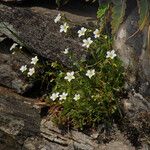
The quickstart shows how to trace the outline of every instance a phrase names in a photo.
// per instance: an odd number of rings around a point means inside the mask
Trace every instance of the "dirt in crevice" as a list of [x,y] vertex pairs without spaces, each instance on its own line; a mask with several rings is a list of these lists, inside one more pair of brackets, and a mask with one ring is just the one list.
[[44,86],[41,80],[34,82],[34,84],[32,88],[31,88],[22,95],[25,97],[32,98],[36,99],[34,98],[45,97],[47,94],[49,90],[50,92],[50,88],[47,87],[48,85],[47,86],[45,82]]

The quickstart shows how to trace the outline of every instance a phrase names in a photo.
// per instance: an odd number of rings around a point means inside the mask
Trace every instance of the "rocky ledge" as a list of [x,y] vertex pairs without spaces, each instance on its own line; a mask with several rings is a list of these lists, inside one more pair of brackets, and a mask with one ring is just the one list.
[[[75,149],[88,150],[133,150],[139,149],[148,150],[149,149],[148,144],[138,141],[137,143],[130,143],[132,140],[137,140],[129,138],[137,138],[135,133],[132,133],[134,128],[128,129],[131,133],[125,134],[128,132],[119,130],[117,126],[114,126],[113,130],[111,130],[111,133],[107,132],[103,132],[101,127],[94,131],[90,131],[83,132],[75,130],[71,130],[66,127],[61,129],[51,122],[50,116],[42,116],[42,112],[43,106],[39,105],[38,99],[25,98],[15,93],[11,90],[0,86],[0,146],[1,150],[49,150],[73,150]],[[139,142],[139,147],[135,147],[131,144],[136,144]]]
[[[59,11],[34,7],[28,8],[0,5],[0,51],[0,127],[0,150],[139,150],[137,149],[146,150],[150,150],[150,145],[149,141],[150,133],[150,111],[149,97],[144,97],[139,93],[133,90],[128,93],[126,97],[121,100],[124,117],[124,123],[114,124],[112,129],[106,129],[103,125],[99,125],[98,129],[93,131],[88,130],[83,132],[76,130],[70,129],[67,127],[59,128],[51,122],[50,116],[48,112],[48,107],[44,104],[40,102],[39,98],[29,98],[25,97],[24,93],[32,94],[31,90],[35,83],[25,80],[19,70],[20,66],[29,63],[33,53],[45,59],[48,59],[52,61],[58,61],[67,67],[70,67],[70,60],[64,57],[61,53],[66,47],[70,46],[78,59],[87,58],[87,53],[82,49],[81,44],[77,39],[62,36],[59,32],[58,26],[53,21],[54,17]],[[17,54],[12,54],[9,49],[13,42],[17,42],[21,45],[27,47],[30,51],[29,53],[23,52],[17,52]],[[75,21],[79,21],[83,24],[87,25],[92,24],[87,21],[92,18],[90,18],[67,13],[70,18]],[[9,31],[13,31],[14,35]],[[16,38],[16,35],[20,39]],[[7,29],[5,25],[7,25]]]

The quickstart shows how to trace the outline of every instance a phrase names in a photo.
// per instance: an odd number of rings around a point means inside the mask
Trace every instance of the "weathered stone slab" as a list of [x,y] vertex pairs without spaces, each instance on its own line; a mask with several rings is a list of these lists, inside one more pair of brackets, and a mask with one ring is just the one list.
[[114,47],[122,61],[126,70],[127,77],[128,81],[128,88],[137,88],[138,91],[145,96],[146,96],[150,95],[150,53],[148,45],[148,25],[141,31],[138,24],[139,19],[138,8],[136,7],[135,0],[133,4],[129,2],[129,4],[127,4],[132,6],[128,8],[127,7],[127,12],[125,20],[121,25],[116,35],[114,42]]
[[[62,53],[65,48],[69,48],[74,54],[75,59],[86,59],[86,53],[78,39],[72,39],[62,35],[59,31],[59,25],[54,23],[54,19],[59,12],[57,10],[53,10],[35,7],[28,8],[10,7],[0,4],[0,40],[2,41],[0,44],[0,84],[7,87],[14,89],[18,93],[23,93],[27,91],[34,85],[26,81],[22,74],[19,70],[22,65],[28,65],[30,62],[31,56],[27,55],[24,53],[17,52],[16,54],[12,55],[9,49],[11,45],[7,44],[4,40],[6,39],[5,35],[12,39],[16,42],[28,48],[32,53],[36,53],[36,55],[41,56],[52,61],[57,61],[68,67],[73,67],[69,64],[74,62],[69,57]],[[91,18],[89,17],[85,17],[72,14],[66,12],[67,17],[74,21],[80,22],[81,24],[89,22],[86,20]]]
[[65,48],[70,48],[71,51],[73,51],[75,59],[85,59],[86,57],[86,53],[84,49],[82,47],[80,42],[62,35],[59,31],[60,29],[60,25],[54,23],[54,19],[56,16],[56,12],[50,10],[45,13],[44,11],[39,12],[39,11],[32,9],[28,8],[10,7],[2,5],[0,7],[0,22],[1,26],[0,31],[17,42],[21,43],[28,48],[39,55],[52,61],[58,61],[67,66],[69,66],[69,63],[73,60],[70,60],[67,56],[62,53],[63,52]]
[[[116,150],[120,150],[121,148],[125,150],[135,150],[135,148],[131,145],[126,136],[125,136],[120,132],[116,129],[116,131],[113,136],[113,140],[106,144],[102,143],[102,138],[99,138],[100,133],[99,131],[95,131],[89,134],[84,133],[76,130],[72,130],[60,129],[50,120],[50,116],[43,118],[40,117],[40,106],[38,109],[37,104],[34,99],[25,98],[16,94],[11,90],[5,89],[7,88],[0,87],[0,147],[3,150],[47,150],[74,150],[78,149],[87,150],[108,150],[112,149]],[[96,138],[92,133],[97,134]]]
[[145,99],[140,93],[136,93],[134,90],[133,92],[129,93],[128,98],[122,100],[123,107],[123,111],[127,119],[130,123],[129,124],[138,132],[139,136],[139,138],[148,138],[147,140],[149,139],[150,135],[150,106],[150,102],[149,98]]
[[[27,137],[38,134],[40,130],[40,117],[39,110],[38,110],[33,107],[34,103],[34,100],[32,99],[25,98],[14,93],[12,91],[5,88],[0,87],[0,130],[14,139],[19,143],[22,144]],[[5,143],[7,140],[6,138],[6,140]]]
[[19,51],[13,54],[14,53],[10,51],[10,43],[5,40],[0,43],[0,85],[2,85],[6,87],[8,87],[14,90],[18,93],[22,93],[21,94],[25,92],[34,85],[33,84],[26,80],[28,79],[21,73],[20,68],[22,65],[28,65],[31,61],[31,56],[26,54],[26,53]]

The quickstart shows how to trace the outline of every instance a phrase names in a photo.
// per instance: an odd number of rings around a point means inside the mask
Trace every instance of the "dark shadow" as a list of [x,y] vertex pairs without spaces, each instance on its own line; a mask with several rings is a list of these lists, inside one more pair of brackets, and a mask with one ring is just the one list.
[[137,7],[137,1],[136,0],[132,0],[131,2],[131,0],[127,0],[127,5],[125,17],[126,19],[130,13],[131,14],[133,10]]
[[117,122],[117,126],[120,131],[121,132],[123,133],[134,147],[138,149],[142,147],[142,145],[140,139],[140,134],[139,132],[128,120],[124,119],[122,120],[121,120]]
[[41,81],[36,81],[33,86],[33,87],[28,90],[24,93],[22,94],[24,97],[33,98],[38,98],[42,96],[41,90],[40,86],[41,88]]
[[46,117],[49,113],[49,111],[50,107],[46,106],[44,107],[42,107],[40,113],[41,118]]
[[51,9],[57,9],[63,11],[70,12],[70,13],[82,16],[96,18],[96,13],[98,9],[98,2],[92,3],[88,3],[82,0],[72,0],[65,5],[60,6],[60,8],[58,8],[57,4],[56,6],[55,0],[34,0],[30,1],[28,0],[24,0],[20,2],[0,2],[2,3],[10,6],[21,7],[41,7]]
[[82,16],[96,18],[96,13],[98,9],[98,3],[86,3],[82,1],[78,1],[74,0],[72,1],[65,6],[61,7],[60,11],[61,10],[63,10],[71,13],[74,14]]
[[10,48],[14,42],[13,41],[12,39],[6,38],[1,42],[0,43],[0,53],[5,54],[11,54],[12,52],[11,53]]

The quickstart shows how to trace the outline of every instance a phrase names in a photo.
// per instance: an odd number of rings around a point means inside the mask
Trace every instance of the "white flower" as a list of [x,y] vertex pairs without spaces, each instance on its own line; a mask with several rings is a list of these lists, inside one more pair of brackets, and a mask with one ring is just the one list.
[[80,37],[84,35],[86,34],[84,33],[88,30],[86,28],[82,27],[78,32],[78,37]]
[[31,61],[32,59],[31,64],[34,64],[35,65],[39,59],[38,59],[36,55],[35,57],[31,59]]
[[104,35],[104,38],[107,39],[109,37],[106,35]]
[[58,93],[53,93],[50,98],[51,99],[54,101],[59,97],[59,93],[57,92]]
[[100,32],[97,28],[93,33],[95,38],[101,37],[100,36]]
[[35,69],[34,68],[30,68],[28,74],[28,76],[31,76],[35,73]]
[[23,72],[27,70],[27,65],[23,65],[25,66],[21,66],[20,71]]
[[54,20],[55,23],[59,22],[61,18],[61,14],[59,13]]
[[19,44],[15,43],[10,47],[10,51],[11,51],[16,48],[16,46]]
[[107,54],[106,58],[111,58],[112,60],[115,56],[116,57],[115,51],[113,49],[112,51],[108,51]]
[[93,42],[90,37],[88,38],[83,40],[83,45],[82,46],[87,48],[91,47],[90,46]]
[[66,23],[64,23],[64,24],[60,26],[60,32],[65,32],[66,34],[68,27],[69,29],[69,25]]
[[72,98],[76,101],[80,99],[80,94],[75,94],[74,98]]
[[90,78],[95,75],[95,69],[91,70],[87,70],[86,76],[88,76]]
[[20,46],[19,49],[21,50],[23,47],[24,46]]
[[69,50],[69,48],[66,48],[63,52],[64,54],[68,54]]
[[59,100],[65,100],[68,94],[68,93],[63,92],[59,97],[60,97]]
[[74,79],[75,79],[74,75],[74,71],[70,72],[67,72],[67,73],[64,79],[68,80],[69,82]]

